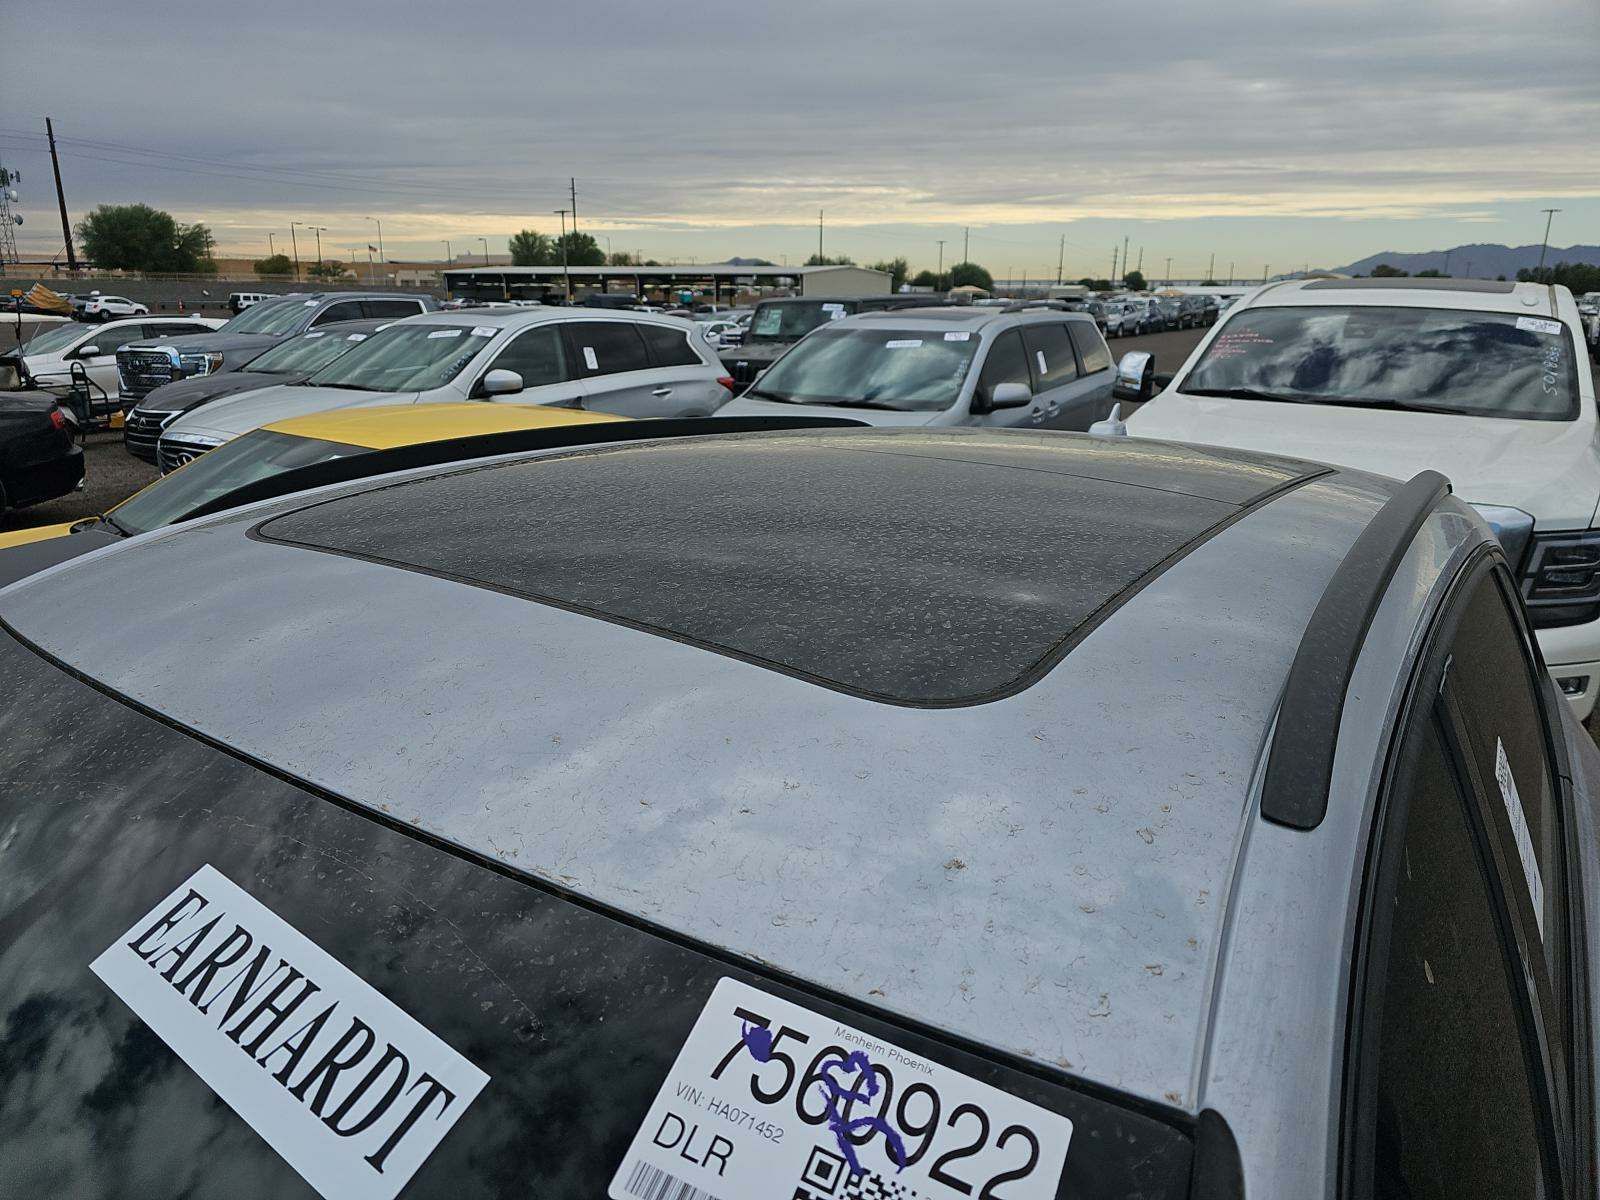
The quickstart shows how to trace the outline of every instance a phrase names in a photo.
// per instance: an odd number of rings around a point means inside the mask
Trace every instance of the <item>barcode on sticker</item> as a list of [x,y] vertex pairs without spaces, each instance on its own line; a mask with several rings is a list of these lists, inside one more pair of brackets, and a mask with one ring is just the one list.
[[719,1200],[715,1195],[641,1160],[636,1163],[623,1188],[631,1195],[644,1200]]

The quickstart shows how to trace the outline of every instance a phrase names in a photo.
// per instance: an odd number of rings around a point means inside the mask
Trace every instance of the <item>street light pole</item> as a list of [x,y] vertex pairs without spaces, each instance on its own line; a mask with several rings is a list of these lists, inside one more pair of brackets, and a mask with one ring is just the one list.
[[275,256],[275,247],[273,238],[274,236],[269,230],[269,257]]
[[1542,244],[1538,270],[1543,271],[1553,215],[1563,210],[1555,208],[1541,210],[1547,215],[1547,223]]
[[938,250],[938,269],[936,275],[935,286],[935,290],[941,289],[943,284],[943,272],[942,265],[945,240],[937,240]]
[[568,247],[568,240],[566,234],[566,215],[571,210],[564,208],[552,211],[560,217],[561,229],[561,243],[564,273],[566,302],[570,305],[572,296]]
[[295,234],[295,227],[305,223],[291,220],[290,224],[291,240],[293,254],[295,279],[298,283],[300,279],[300,262],[298,258],[297,241]]
[[323,264],[323,259],[320,247],[320,232],[327,231],[327,227],[312,226],[311,228],[314,232],[316,236],[317,258],[318,267],[320,271]]
[[477,239],[482,243],[484,254],[484,266],[489,265],[489,251],[487,239],[481,236]]
[[446,266],[450,265],[453,261],[453,259],[450,241],[446,240],[444,242],[446,249]]
[[387,261],[384,253],[383,242],[381,230],[381,222],[378,218],[369,216],[364,219],[374,221],[377,226],[379,261]]

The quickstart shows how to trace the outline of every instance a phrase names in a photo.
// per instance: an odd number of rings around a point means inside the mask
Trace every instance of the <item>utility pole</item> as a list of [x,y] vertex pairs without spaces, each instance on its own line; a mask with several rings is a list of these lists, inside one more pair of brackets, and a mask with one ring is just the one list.
[[970,227],[964,227],[963,252],[963,262],[970,262],[969,239],[970,241]]
[[1262,284],[1267,284],[1270,274],[1270,264],[1265,264],[1263,270]]
[[275,256],[275,251],[274,236],[269,230],[269,257]]
[[1452,251],[1448,249],[1445,253],[1443,272],[1445,277],[1450,277],[1449,263]]
[[1113,257],[1109,282],[1115,285],[1117,270],[1118,248],[1114,244],[1113,251]]
[[75,272],[77,268],[77,263],[64,194],[51,117],[46,117],[47,134],[52,164],[69,270]]
[[937,241],[938,249],[938,269],[936,273],[935,290],[940,290],[943,286],[943,271],[942,266],[945,241],[941,239]]
[[1056,281],[1057,286],[1061,286],[1063,279],[1065,238],[1063,233],[1060,239],[1058,255],[1058,267]]
[[447,266],[453,262],[453,257],[450,240],[445,240],[444,243],[446,247],[446,259],[445,261]]
[[1167,286],[1171,286],[1171,264],[1172,260],[1171,256],[1167,256],[1165,260],[1166,265],[1165,278],[1165,282]]
[[316,236],[317,260],[320,269],[323,259],[320,247],[320,232],[327,231],[327,227],[312,226],[311,228],[314,232]]
[[1137,264],[1135,269],[1142,274],[1142,270],[1143,246],[1141,246],[1138,253]]
[[295,279],[297,283],[300,279],[300,260],[298,259],[297,240],[295,233],[295,229],[297,225],[305,224],[303,222],[291,221],[290,223],[291,241],[293,253]]
[[379,261],[386,261],[381,230],[381,220],[375,217],[368,216],[364,219],[374,221],[377,227],[378,251]]
[[[1547,223],[1543,241],[1541,245],[1541,251],[1538,270],[1543,271],[1553,215],[1564,210],[1557,208],[1540,210],[1547,215]],[[66,220],[64,202],[62,212],[64,226]],[[68,245],[69,263],[71,254],[71,244],[69,239]],[[57,176],[59,194],[59,172]],[[53,154],[53,141],[52,143],[52,156]]]
[[823,256],[823,210],[819,209],[818,236],[818,242],[817,259],[820,266]]
[[1464,271],[1464,278],[1472,278],[1471,269],[1471,260],[1467,259]]
[[1210,254],[1210,260],[1206,277],[1207,280],[1214,280],[1215,251]]
[[370,288],[373,284],[375,269],[373,259],[373,253],[369,242],[367,246],[367,254],[369,265],[368,282]]
[[568,247],[568,240],[566,236],[566,217],[569,210],[564,208],[553,211],[560,217],[562,232],[561,236],[562,256],[565,280],[565,291],[566,301],[570,305],[572,296]]
[[1128,252],[1128,238],[1125,234],[1123,245],[1122,262],[1122,269],[1125,277],[1128,272],[1127,264]]
[[1230,260],[1229,267],[1229,276],[1228,281],[1230,287],[1234,284],[1235,262]]
[[578,212],[576,202],[576,192],[575,177],[569,177],[570,197],[570,210],[572,218],[572,231],[574,235],[574,241],[578,230]]

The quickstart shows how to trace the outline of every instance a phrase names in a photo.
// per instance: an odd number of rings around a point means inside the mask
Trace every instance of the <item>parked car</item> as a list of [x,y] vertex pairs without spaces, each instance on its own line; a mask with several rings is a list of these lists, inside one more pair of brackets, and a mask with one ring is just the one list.
[[0,533],[0,587],[46,567],[183,520],[306,489],[436,463],[587,442],[606,436],[596,426],[626,421],[613,415],[536,406],[441,404],[350,409],[293,418],[249,432],[185,468],[165,475],[98,516]]
[[729,319],[701,318],[694,322],[710,346],[716,348],[726,345],[730,346],[738,344],[742,339],[744,331],[737,322]]
[[1134,332],[1138,334],[1147,334],[1166,330],[1166,320],[1159,301],[1152,297],[1137,296],[1130,299],[1135,313]]
[[[120,406],[116,354],[125,345],[150,339],[209,333],[224,324],[218,320],[200,317],[146,317],[138,319],[111,319],[95,324],[73,321],[44,328],[24,345],[24,363],[29,374],[43,387],[58,390],[71,387],[78,369],[91,385],[91,396],[98,411],[114,411]],[[76,415],[68,409],[68,417],[76,423]]]
[[254,428],[292,416],[360,406],[485,400],[579,408],[635,417],[711,416],[731,397],[733,384],[701,337],[683,322],[624,311],[542,307],[424,315],[394,322],[300,383],[274,386],[218,400],[165,426],[158,441],[158,464],[165,471]]
[[277,294],[250,292],[233,292],[228,296],[227,307],[236,315],[252,305],[277,298]]
[[1584,915],[1599,888],[1600,755],[1541,675],[1510,569],[1490,530],[1431,473],[1405,484],[1271,456],[1037,431],[845,430],[658,441],[384,477],[235,510],[80,558],[0,592],[0,741],[7,749],[0,812],[0,1010],[8,1017],[0,1153],[13,1193],[104,1198],[184,1189],[250,1195],[532,1196],[1317,1197],[1329,1195],[1577,1197],[1595,1176],[1597,941]]
[[1413,278],[1409,279],[1318,279],[1270,284],[1242,299],[1200,344],[1171,381],[1127,421],[1128,433],[1314,458],[1402,477],[1426,468],[1442,470],[1500,533],[1546,660],[1580,717],[1590,715],[1600,683],[1600,455],[1594,384],[1570,292],[1529,283]]
[[154,389],[126,413],[123,428],[124,446],[131,455],[158,466],[157,442],[162,430],[182,415],[215,400],[278,384],[299,383],[391,322],[384,320],[333,322],[277,343],[236,370],[178,380]]
[[1008,310],[972,306],[868,312],[844,318],[813,331],[722,411],[725,415],[850,414],[874,425],[961,425],[1085,429],[1108,414],[1113,379],[1110,351],[1089,316],[1013,304]]
[[745,386],[802,338],[816,328],[854,313],[936,305],[940,301],[929,296],[896,294],[865,297],[832,298],[826,297],[784,297],[760,301],[752,311],[750,323],[740,344],[723,352],[722,361],[737,384]]
[[83,451],[76,443],[71,422],[56,398],[48,392],[13,392],[0,396],[0,514],[58,498],[81,487],[84,479]]
[[1202,304],[1201,325],[1208,327],[1214,324],[1220,314],[1221,308],[1217,297],[1210,295],[1204,295],[1199,298]]
[[438,305],[431,297],[393,293],[330,292],[326,293],[296,293],[257,302],[215,332],[157,345],[129,345],[118,353],[118,369],[125,409],[130,409],[152,390],[175,380],[235,370],[280,340],[329,323],[363,319],[396,319],[434,310]]
[[147,306],[124,297],[97,293],[74,296],[72,302],[75,316],[80,320],[107,321],[120,317],[143,316],[150,312]]

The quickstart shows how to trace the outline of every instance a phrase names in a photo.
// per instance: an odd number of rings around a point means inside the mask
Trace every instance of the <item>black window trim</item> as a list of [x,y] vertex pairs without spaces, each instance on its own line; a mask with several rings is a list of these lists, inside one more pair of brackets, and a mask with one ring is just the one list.
[[[1504,886],[1504,863],[1484,819],[1489,799],[1467,746],[1467,725],[1449,679],[1453,659],[1448,651],[1478,584],[1491,577],[1504,594],[1508,572],[1498,546],[1485,544],[1462,566],[1432,621],[1391,732],[1377,803],[1359,864],[1360,901],[1357,907],[1341,1063],[1335,1066],[1340,1079],[1337,1195],[1343,1200],[1367,1200],[1355,1168],[1372,1160],[1376,1116],[1363,1105],[1378,1060],[1379,1040],[1366,1032],[1381,1025],[1391,926],[1378,902],[1396,891],[1411,797],[1396,795],[1398,783],[1414,770],[1423,724],[1434,723],[1467,825],[1499,938],[1505,977],[1512,993],[1542,1146],[1551,1197],[1568,1194],[1555,1183],[1574,1180],[1574,1138],[1583,1135],[1575,1107],[1565,1109],[1573,1124],[1564,1138],[1559,1124],[1563,1110],[1541,1046],[1544,1025],[1522,967],[1517,931],[1526,932],[1520,907],[1509,906]],[[1565,798],[1559,795],[1565,846],[1570,846]],[[1541,702],[1538,712],[1549,742],[1548,717]],[[1575,978],[1583,969],[1582,958],[1569,958]],[[1569,1067],[1580,1065],[1574,1036]],[[1513,604],[1514,621],[1525,627],[1519,606]],[[1529,658],[1524,629],[1524,659]],[[1581,1086],[1583,1071],[1573,1071]],[[1531,663],[1542,673],[1542,660]]]
[[[1102,372],[1115,370],[1115,359],[1099,330],[1098,326],[1091,317],[1087,320],[1068,320],[1066,324],[1077,361],[1079,379],[1089,378]],[[1091,370],[1087,368],[1087,363],[1075,328],[1085,330],[1083,336],[1097,338],[1106,349],[1107,361],[1105,366]]]

